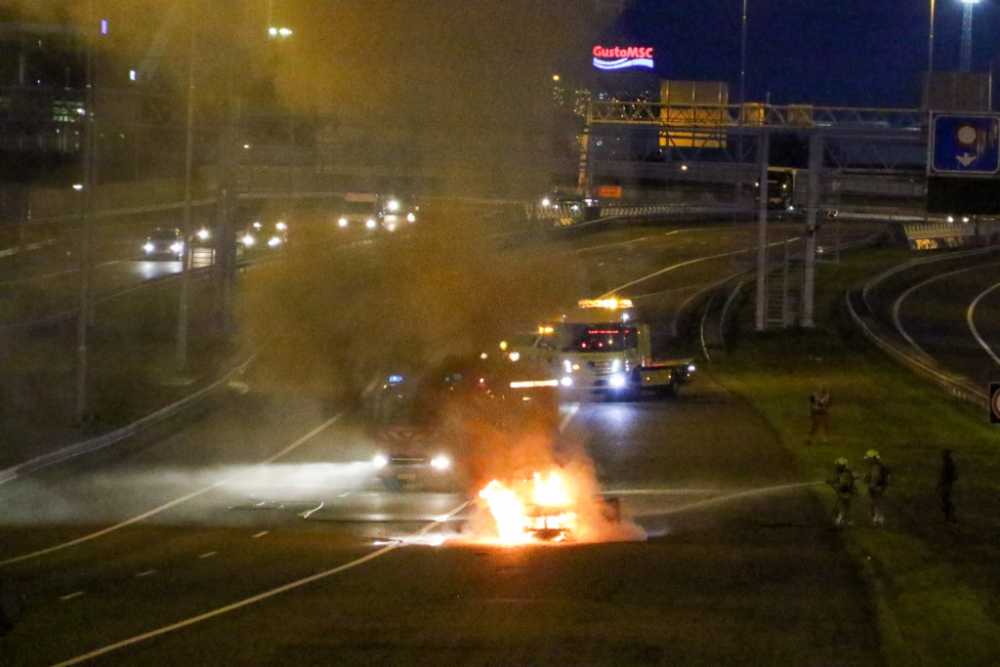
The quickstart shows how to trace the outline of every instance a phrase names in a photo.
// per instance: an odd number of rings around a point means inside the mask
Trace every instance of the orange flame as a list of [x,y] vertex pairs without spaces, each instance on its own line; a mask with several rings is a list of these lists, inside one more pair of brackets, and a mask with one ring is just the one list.
[[546,477],[536,471],[530,479],[522,480],[506,485],[497,480],[493,480],[479,492],[479,497],[484,500],[495,521],[500,544],[524,544],[539,541],[562,541],[572,538],[577,527],[577,514],[573,509],[579,500],[573,492],[566,476],[557,470],[551,470]]

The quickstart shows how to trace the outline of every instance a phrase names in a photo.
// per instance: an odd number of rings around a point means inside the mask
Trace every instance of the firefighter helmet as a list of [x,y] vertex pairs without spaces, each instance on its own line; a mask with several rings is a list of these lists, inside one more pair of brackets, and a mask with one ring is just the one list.
[[878,451],[874,450],[875,449],[871,449],[866,452],[864,459],[869,460],[876,461],[880,459],[880,455],[879,455]]
[[848,464],[848,460],[842,457],[834,460],[835,467],[840,470],[847,468]]

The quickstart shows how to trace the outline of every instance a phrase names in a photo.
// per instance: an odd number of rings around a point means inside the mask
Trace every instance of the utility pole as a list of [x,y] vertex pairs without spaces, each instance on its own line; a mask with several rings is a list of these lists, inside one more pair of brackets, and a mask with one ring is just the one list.
[[190,17],[187,81],[187,106],[185,160],[185,195],[183,213],[183,244],[176,355],[176,368],[179,373],[185,372],[188,364],[188,334],[191,262],[193,257],[191,244],[192,232],[191,218],[192,198],[194,100],[195,85],[194,80],[194,73],[196,54],[196,11],[197,0],[190,0]]
[[764,128],[760,134],[759,155],[758,153],[759,167],[758,238],[756,318],[756,331],[763,331],[766,327],[767,271],[767,221],[769,153],[770,133]]
[[818,213],[820,177],[823,161],[823,153],[824,141],[822,135],[817,132],[812,132],[809,138],[809,156],[808,197],[806,231],[804,254],[804,275],[801,326],[805,328],[813,328],[815,277],[816,235],[818,228]]
[[78,285],[77,357],[76,398],[74,416],[76,425],[84,424],[87,410],[88,344],[88,327],[89,311],[91,306],[89,297],[91,274],[91,240],[93,173],[94,131],[94,62],[95,17],[92,0],[88,0],[84,37],[87,41],[86,50],[86,76],[83,157],[83,168],[81,226],[79,238],[78,259],[79,280]]

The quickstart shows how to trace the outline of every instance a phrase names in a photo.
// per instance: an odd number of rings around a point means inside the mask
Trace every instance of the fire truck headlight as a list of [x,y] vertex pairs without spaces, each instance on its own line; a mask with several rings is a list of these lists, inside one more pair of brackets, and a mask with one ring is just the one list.
[[373,463],[375,467],[380,469],[385,467],[388,463],[388,459],[384,455],[378,454],[373,458]]
[[609,380],[609,384],[612,388],[616,389],[620,389],[626,386],[626,379],[624,375],[620,374],[616,374],[611,376]]
[[571,387],[573,384],[573,380],[570,376],[565,376],[561,379],[560,384],[564,387]]
[[437,470],[441,471],[449,469],[451,466],[451,462],[449,458],[440,454],[431,460],[431,466]]
[[143,247],[145,252],[148,253],[152,253],[154,250],[154,245],[151,243],[146,243]]

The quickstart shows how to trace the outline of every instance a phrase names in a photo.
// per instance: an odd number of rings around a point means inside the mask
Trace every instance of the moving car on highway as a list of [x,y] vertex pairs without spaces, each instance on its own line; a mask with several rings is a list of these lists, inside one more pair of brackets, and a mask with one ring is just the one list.
[[144,258],[151,260],[180,260],[183,256],[185,244],[179,229],[155,228],[149,235],[142,248]]

